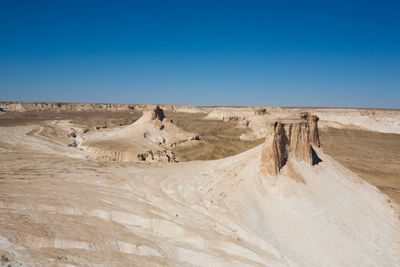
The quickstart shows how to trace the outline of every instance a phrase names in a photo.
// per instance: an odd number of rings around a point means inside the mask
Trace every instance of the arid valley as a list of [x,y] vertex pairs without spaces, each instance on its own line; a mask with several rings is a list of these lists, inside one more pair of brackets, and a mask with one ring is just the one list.
[[400,266],[400,110],[378,109],[294,108],[264,107],[197,107],[193,106],[6,102],[0,102],[0,261],[2,266]]

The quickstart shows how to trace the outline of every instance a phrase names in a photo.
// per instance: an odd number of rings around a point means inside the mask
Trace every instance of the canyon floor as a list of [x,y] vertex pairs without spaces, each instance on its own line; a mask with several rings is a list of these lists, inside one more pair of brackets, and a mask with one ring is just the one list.
[[167,149],[176,155],[177,162],[105,160],[92,152],[71,144],[78,140],[70,133],[89,131],[101,135],[131,126],[142,117],[142,109],[132,109],[109,111],[87,111],[41,110],[10,111],[0,114],[0,263],[6,266],[270,266],[400,266],[400,219],[398,206],[400,202],[400,134],[390,132],[392,124],[386,127],[386,133],[376,131],[336,121],[322,121],[319,131],[321,148],[313,147],[321,162],[312,166],[304,162],[289,158],[277,176],[262,176],[259,171],[264,138],[242,139],[252,128],[240,127],[241,119],[234,113],[229,119],[207,118],[211,110],[165,110],[165,115],[178,129],[200,135],[200,140],[189,141]]

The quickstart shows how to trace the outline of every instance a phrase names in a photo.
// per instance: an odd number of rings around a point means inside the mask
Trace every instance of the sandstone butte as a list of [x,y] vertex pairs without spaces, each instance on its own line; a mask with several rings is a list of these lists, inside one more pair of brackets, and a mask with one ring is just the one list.
[[319,118],[308,113],[304,113],[298,118],[281,120],[270,123],[267,127],[267,136],[263,145],[261,163],[261,172],[266,175],[277,175],[288,160],[293,159],[307,162],[313,165],[318,163],[318,158],[312,146],[320,147],[320,144],[317,125]]

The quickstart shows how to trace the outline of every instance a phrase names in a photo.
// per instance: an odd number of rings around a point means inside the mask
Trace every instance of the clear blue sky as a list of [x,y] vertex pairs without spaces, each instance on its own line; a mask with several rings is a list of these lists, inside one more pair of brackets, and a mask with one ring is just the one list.
[[0,0],[0,101],[39,101],[184,104],[190,105],[295,106],[378,107],[389,108],[400,108],[400,1],[339,1],[193,1],[80,1],[68,0],[34,1]]

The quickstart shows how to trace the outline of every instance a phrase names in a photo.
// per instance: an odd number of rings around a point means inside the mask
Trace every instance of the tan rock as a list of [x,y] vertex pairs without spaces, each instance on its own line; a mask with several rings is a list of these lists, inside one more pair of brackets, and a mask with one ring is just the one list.
[[261,158],[261,173],[265,175],[277,175],[289,159],[307,162],[312,165],[319,159],[313,153],[312,145],[320,147],[317,124],[318,117],[303,113],[299,119],[284,120],[271,123],[268,127],[266,139],[263,146]]
[[183,130],[178,127],[170,120],[165,117],[163,110],[158,106],[153,105],[145,107],[143,111],[143,116],[132,124],[121,128],[108,129],[86,134],[83,141],[77,147],[95,154],[101,158],[107,160],[128,162],[137,160],[142,161],[173,162],[177,162],[174,153],[167,149],[172,148],[184,143],[189,143],[200,139],[199,135],[195,133],[190,133]]
[[165,117],[163,110],[158,105],[154,107],[151,107],[151,106],[143,111],[143,117],[147,119],[148,120],[158,120],[162,122]]
[[307,112],[303,112],[301,116],[308,122],[310,129],[309,134],[310,140],[313,145],[317,147],[320,147],[320,143],[318,131],[318,123],[319,119],[318,117]]

